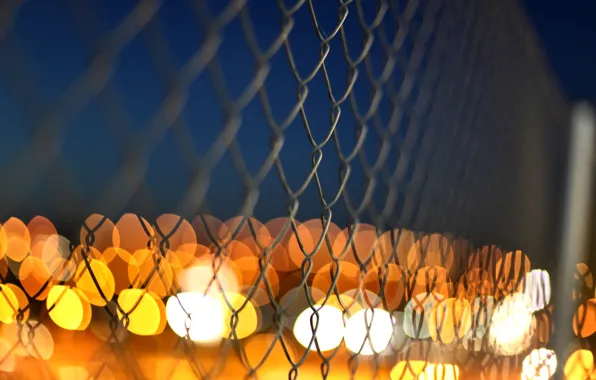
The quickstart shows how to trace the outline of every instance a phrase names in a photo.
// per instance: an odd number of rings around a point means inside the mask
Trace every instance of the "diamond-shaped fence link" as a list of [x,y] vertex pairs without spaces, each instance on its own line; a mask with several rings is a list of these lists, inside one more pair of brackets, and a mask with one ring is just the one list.
[[[553,370],[549,341],[554,329],[548,270],[553,269],[567,143],[568,107],[552,78],[533,31],[517,1],[411,0],[353,0],[25,1],[0,1],[0,173],[3,183],[0,192],[1,231],[0,370],[18,378],[102,379],[371,378],[411,379],[508,378],[521,371],[527,379]],[[578,264],[575,332],[579,339],[565,365],[565,375],[590,376],[594,365],[586,338],[594,332],[585,320],[595,318],[592,276],[586,264]]]

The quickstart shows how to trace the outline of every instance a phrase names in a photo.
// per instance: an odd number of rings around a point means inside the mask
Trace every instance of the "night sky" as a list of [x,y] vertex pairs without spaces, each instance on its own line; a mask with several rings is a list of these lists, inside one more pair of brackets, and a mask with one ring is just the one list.
[[585,100],[596,102],[596,50],[594,46],[596,39],[596,2],[588,0],[575,0],[563,2],[552,0],[523,0],[528,15],[540,38],[549,61],[560,83],[562,89],[570,101]]
[[[85,71],[98,41],[127,16],[136,2],[132,0],[80,1],[52,1],[27,1],[14,17],[13,32],[0,39],[0,122],[2,133],[0,160],[3,177],[1,213],[25,218],[39,214],[48,216],[58,223],[80,223],[86,214],[103,212],[101,199],[111,185],[112,194],[120,195],[120,189],[112,183],[125,161],[136,152],[168,89],[168,72],[182,68],[206,37],[187,1],[168,1],[160,11],[158,20],[124,47],[112,62],[115,71],[109,86],[64,121],[59,122],[56,142],[61,158],[47,164],[28,186],[21,186],[14,169],[17,160],[36,163],[36,150],[24,150],[36,124],[49,120],[47,112]],[[214,88],[213,75],[202,72],[190,85],[183,115],[187,126],[178,125],[157,134],[140,188],[109,216],[116,217],[123,212],[134,212],[152,217],[164,212],[178,212],[199,157],[204,157],[215,142],[223,124],[225,112]],[[596,100],[596,52],[591,47],[595,39],[596,5],[591,1],[568,1],[564,7],[557,1],[524,0],[525,4],[564,92],[572,100],[584,98]],[[232,144],[241,152],[244,167],[238,168],[230,151],[222,155],[208,176],[210,182],[205,201],[196,211],[210,213],[224,220],[239,213],[245,191],[241,172],[256,174],[270,152],[271,130],[257,96],[243,108],[241,125]],[[244,39],[245,32],[238,18],[224,28],[224,38],[218,59],[230,99],[239,96],[255,77],[255,61]],[[311,171],[313,147],[307,136],[302,120],[297,116],[284,132],[284,144],[280,156],[288,183],[296,191]],[[295,80],[282,47],[271,59],[272,67],[265,85],[273,116],[279,122],[290,113],[296,102]],[[262,221],[287,214],[288,199],[274,166],[259,185],[259,200],[253,214]],[[317,75],[311,84],[306,107],[314,139],[320,143],[329,132],[331,106],[322,75]],[[250,1],[251,27],[262,47],[269,45],[280,32],[280,12],[267,1]],[[291,34],[290,39],[298,70],[303,77],[315,64],[319,54],[319,43],[313,28],[303,28],[304,32]],[[339,188],[339,161],[335,139],[322,148],[323,158],[319,171],[325,199],[331,202]],[[346,67],[340,42],[335,40],[327,62],[338,70],[329,72],[337,97],[347,85]],[[300,198],[299,220],[319,217],[322,207],[316,185],[312,182]],[[356,146],[355,121],[352,112],[343,112],[338,128],[338,143],[346,154]],[[322,32],[330,32],[337,21],[337,3],[330,1],[317,3]],[[363,166],[355,159],[347,186],[357,205],[363,197]],[[376,133],[370,132],[363,147],[364,157],[371,163],[376,159],[380,140]],[[364,110],[369,104],[370,82],[360,79],[355,87],[357,104]],[[334,220],[340,224],[348,218],[341,199],[334,209]],[[295,15],[296,24],[311,23],[307,6]],[[385,191],[379,186],[372,201],[381,209]],[[360,38],[352,38],[348,47],[355,56],[361,47]],[[209,1],[210,10],[217,14],[225,2]],[[356,18],[349,18],[348,30],[360,30]],[[390,117],[380,106],[380,118],[385,121]],[[387,168],[394,171],[395,159],[388,159]]]

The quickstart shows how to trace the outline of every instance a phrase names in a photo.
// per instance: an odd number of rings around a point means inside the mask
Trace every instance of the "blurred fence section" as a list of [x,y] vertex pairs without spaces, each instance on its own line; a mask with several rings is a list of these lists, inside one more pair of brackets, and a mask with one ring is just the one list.
[[[548,343],[552,326],[549,272],[530,271],[530,266],[550,270],[554,261],[565,168],[569,109],[550,73],[534,33],[517,1],[410,0],[124,1],[0,1],[0,213],[4,222],[0,239],[6,280],[17,285],[0,285],[7,298],[0,308],[11,371],[24,371],[21,363],[31,361],[45,375],[66,378],[81,374],[137,378],[237,378],[244,375],[262,378],[359,378],[375,377],[476,378],[511,371],[532,371],[552,364]],[[514,315],[519,335],[504,337]]]

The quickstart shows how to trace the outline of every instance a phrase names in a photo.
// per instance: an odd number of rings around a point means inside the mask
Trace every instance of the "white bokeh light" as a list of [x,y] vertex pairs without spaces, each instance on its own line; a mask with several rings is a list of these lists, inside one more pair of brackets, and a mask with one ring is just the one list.
[[206,344],[211,344],[219,341],[224,327],[224,317],[221,305],[218,301],[208,296],[195,292],[185,292],[169,298],[166,305],[166,315],[168,324],[175,334],[181,337],[188,337],[193,341]]
[[489,336],[491,344],[496,353],[502,355],[516,355],[528,348],[536,326],[534,317],[530,308],[530,302],[524,294],[520,293],[515,293],[505,297],[502,302],[498,304],[493,313],[489,332]]
[[533,270],[525,274],[523,285],[523,293],[527,296],[530,301],[530,310],[533,312],[543,309],[550,303],[551,294],[550,277],[547,271],[541,270]]
[[531,351],[525,358],[522,364],[522,380],[547,380],[554,376],[557,366],[557,359],[554,352],[545,348],[539,348]]
[[354,353],[367,356],[382,352],[389,344],[393,331],[393,326],[390,314],[382,309],[374,308],[376,309],[364,309],[357,312],[348,320],[344,338],[347,349]]
[[[298,317],[294,325],[293,332],[298,342],[304,347],[309,347],[310,350],[315,351],[317,350],[314,339],[311,345],[310,343],[313,336],[313,328],[316,327],[314,335],[321,351],[327,351],[332,350],[339,346],[344,336],[345,329],[342,312],[338,309],[332,306],[324,305],[326,306],[317,306],[318,324],[317,321],[317,316],[313,316],[314,312],[311,308],[305,309]],[[311,316],[313,321],[313,326],[311,328]]]

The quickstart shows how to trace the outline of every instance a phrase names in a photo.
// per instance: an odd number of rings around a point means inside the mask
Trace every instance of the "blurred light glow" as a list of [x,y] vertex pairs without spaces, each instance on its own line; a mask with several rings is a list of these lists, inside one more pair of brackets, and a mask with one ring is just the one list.
[[22,221],[17,218],[12,217],[2,226],[3,234],[0,234],[0,239],[4,240],[0,242],[0,249],[2,249],[2,256],[6,255],[12,260],[16,262],[22,262],[29,254],[31,242],[31,237],[26,225]]
[[99,306],[104,306],[113,298],[115,291],[115,282],[114,277],[107,265],[103,262],[96,259],[89,259],[89,270],[85,262],[80,263],[75,275],[75,282],[77,287],[87,298],[92,305]]
[[[14,294],[17,300],[18,304],[18,309],[25,310],[22,317],[21,323],[26,322],[29,316],[30,312],[29,307],[28,309],[29,302],[28,298],[21,288],[16,285],[12,284],[5,284]],[[18,318],[18,312],[14,316],[16,322]]]
[[[293,330],[297,319],[302,312],[310,306],[304,288],[300,287],[296,287],[288,290],[280,299],[279,304],[283,311],[283,319],[284,327]],[[315,303],[320,299],[324,299],[325,295],[323,292],[315,288],[308,288],[308,297],[312,298]],[[326,304],[338,308],[338,302],[332,302],[337,297],[330,297]]]
[[[177,258],[182,268],[186,267],[193,261],[197,243],[197,239],[196,234],[191,225],[186,219],[174,214],[163,214],[156,219],[156,225],[160,232],[156,237],[156,245],[160,250],[163,243],[165,249]],[[163,236],[168,236],[167,243],[163,241]]]
[[[314,339],[311,345],[313,337],[313,328],[317,328],[314,332],[314,336],[319,347],[322,352],[332,350],[338,347],[344,337],[345,330],[342,312],[338,309],[332,306],[325,305],[317,308],[318,319],[311,308],[305,309],[298,317],[294,326],[294,335],[299,343],[304,347],[313,351],[317,350]],[[313,325],[311,328],[311,316]]]
[[86,328],[90,320],[91,308],[87,299],[83,297],[74,289],[70,287],[62,285],[57,285],[52,287],[46,300],[46,303],[49,315],[53,322],[60,327],[67,330],[78,330]]
[[127,319],[119,308],[118,311],[118,317],[130,332],[139,335],[143,335],[147,336],[160,334],[164,330],[166,323],[165,306],[159,297],[145,289],[124,289],[120,294],[118,298],[118,303],[122,309],[127,315]]
[[528,348],[535,329],[535,320],[530,308],[530,303],[528,299],[524,294],[518,293],[514,293],[505,297],[502,302],[498,304],[493,313],[489,333],[490,342],[497,354],[504,355],[516,355]]
[[240,285],[242,274],[233,261],[221,256],[217,259],[212,255],[208,255],[199,259],[179,274],[178,279],[180,287],[183,292],[197,292],[213,296],[219,295],[221,291],[228,292],[236,292],[240,289]]
[[85,380],[89,379],[89,374],[87,370],[83,367],[79,366],[63,366],[58,369],[58,378],[61,380]]
[[459,379],[459,375],[460,371],[458,366],[453,364],[437,364],[429,363],[419,375],[417,380],[455,380]]
[[135,278],[138,276],[139,270],[139,266],[135,258],[130,253],[123,249],[114,247],[110,247],[103,251],[102,258],[107,265],[114,278],[114,287],[115,285],[114,293],[119,295],[122,290],[126,289],[131,285],[129,275]]
[[0,338],[0,372],[12,372],[15,370],[17,361],[15,355],[16,355],[13,349],[14,343],[12,344],[5,339]]
[[554,351],[543,348],[539,348],[531,351],[524,359],[522,363],[522,380],[548,380],[554,375],[557,365],[557,359]]
[[185,292],[169,298],[166,305],[166,314],[168,323],[171,329],[180,337],[187,337],[196,342],[210,344],[219,341],[224,329],[224,316],[219,303],[212,298],[199,293]]
[[112,231],[112,236],[113,246],[117,248],[122,248],[127,251],[132,253],[142,249],[148,249],[155,235],[155,231],[149,222],[145,219],[137,215],[130,213],[125,213],[118,221]]
[[427,366],[427,362],[423,360],[410,360],[406,361],[401,361],[396,364],[392,369],[390,373],[390,380],[417,380],[424,371]]
[[596,298],[590,298],[583,303],[579,305],[577,309],[573,318],[573,325],[574,333],[578,336],[582,338],[586,338],[590,336],[596,332]]
[[471,306],[466,299],[461,299],[449,298],[439,302],[433,307],[428,320],[428,326],[430,335],[433,340],[438,341],[443,344],[449,344],[453,342],[457,339],[463,338],[470,328],[472,324]]
[[[416,240],[413,232],[403,228],[401,229],[396,229],[384,232],[378,238],[375,244],[375,253],[373,261],[375,265],[382,265],[392,262],[413,273],[418,267],[420,263],[420,257],[415,255],[413,262],[408,261],[409,253]],[[397,262],[395,262],[394,255],[394,251],[397,258]]]
[[[267,285],[275,298],[279,291],[279,279],[274,267],[268,264],[266,268],[264,268],[265,274],[262,279],[258,279],[262,271],[259,266],[259,258],[251,256],[249,257],[243,257],[234,261],[241,274],[242,278],[241,282],[244,287],[253,287],[255,286],[266,291]],[[258,304],[259,306],[263,305],[262,301],[270,302],[269,296],[258,300]]]
[[520,290],[526,295],[531,302],[530,305],[530,310],[533,312],[543,309],[550,303],[551,294],[550,275],[544,270],[531,270],[530,272],[526,273]]
[[580,349],[575,351],[570,355],[565,364],[564,369],[564,374],[567,379],[585,379],[589,377],[594,370],[594,358],[592,352],[584,349]]
[[14,322],[19,304],[18,300],[11,287],[0,283],[0,322],[8,324]]
[[34,297],[38,300],[44,300],[46,299],[53,282],[50,274],[40,258],[29,256],[23,260],[18,271],[18,278],[20,279],[21,285],[29,297]]
[[382,301],[383,307],[390,311],[398,308],[401,304],[405,294],[406,284],[406,277],[403,271],[398,265],[391,263],[386,265],[375,267],[368,271],[367,272],[363,280],[363,288],[379,295],[382,287],[384,297]]
[[359,311],[349,318],[345,330],[345,336],[344,340],[347,349],[354,353],[366,356],[381,352],[385,350],[389,343],[393,332],[393,327],[391,317],[389,313],[382,309],[377,308],[375,309],[364,309]]
[[87,238],[89,234],[89,231],[93,231],[93,240],[91,245],[100,252],[102,252],[114,245],[113,240],[113,235],[115,226],[112,220],[102,215],[96,214],[92,214],[85,220],[84,224],[81,228],[79,236],[81,245],[87,245]]
[[[258,327],[258,316],[254,306],[250,300],[240,293],[230,292],[221,293],[216,299],[223,314],[223,329],[220,337],[228,339],[243,339],[255,333]],[[233,328],[234,334],[232,334],[232,328],[231,324],[233,321],[234,311],[237,315],[237,323]]]
[[13,325],[20,334],[20,341],[23,345],[26,352],[31,356],[38,359],[49,360],[52,356],[54,352],[54,340],[49,330],[44,325],[37,321],[31,319],[28,323],[23,325],[19,331],[19,326]]
[[144,288],[154,293],[160,298],[164,298],[173,293],[172,284],[173,286],[173,272],[170,264],[160,253],[149,249],[139,249],[132,254],[138,265],[138,273],[136,266],[129,269],[129,279],[134,288]]

